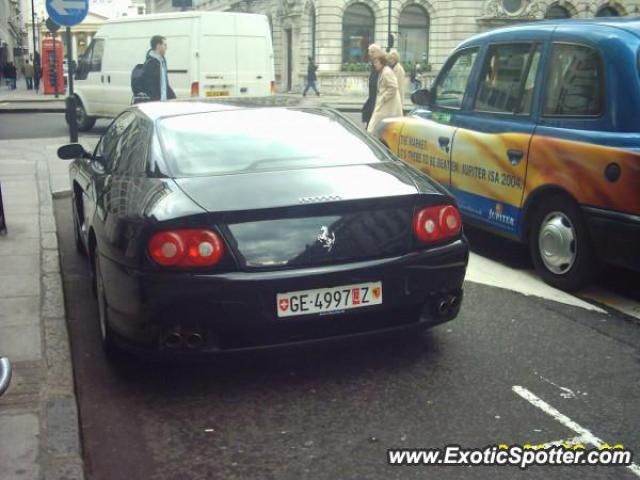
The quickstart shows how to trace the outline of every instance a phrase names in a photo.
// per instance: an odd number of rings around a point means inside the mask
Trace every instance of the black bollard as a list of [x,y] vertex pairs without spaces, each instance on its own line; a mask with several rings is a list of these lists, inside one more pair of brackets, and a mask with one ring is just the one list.
[[7,233],[6,221],[4,211],[2,196],[2,192],[1,185],[0,186],[0,235],[6,235]]

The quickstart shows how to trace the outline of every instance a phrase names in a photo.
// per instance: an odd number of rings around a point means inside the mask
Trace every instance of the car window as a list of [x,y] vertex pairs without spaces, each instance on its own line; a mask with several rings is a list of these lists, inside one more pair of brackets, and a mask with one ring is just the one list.
[[488,51],[480,80],[479,86],[474,105],[475,111],[503,113],[529,113],[530,109],[536,74],[540,58],[540,49],[538,45],[527,44],[492,45]]
[[445,68],[445,73],[439,77],[433,91],[435,96],[434,103],[436,106],[461,109],[464,96],[474,64],[478,54],[478,49],[474,48],[458,52],[453,59],[451,59]]
[[92,44],[93,45],[91,59],[89,65],[89,71],[94,72],[101,72],[101,67],[104,49],[104,40],[100,39],[96,39]]
[[135,118],[130,124],[122,136],[121,140],[115,150],[121,152],[115,166],[115,171],[121,174],[134,175],[144,173],[144,165],[148,149],[150,128],[149,122],[140,118]]
[[79,58],[78,62],[78,66],[75,75],[75,79],[80,80],[85,80],[90,70],[92,54],[93,50],[94,43],[92,43],[85,51],[83,55]]
[[114,120],[102,138],[96,150],[96,155],[102,157],[102,162],[107,171],[112,171],[117,167],[117,163],[122,152],[123,134],[135,118],[135,115],[131,112],[125,112]]
[[596,116],[601,114],[603,106],[602,97],[602,69],[599,53],[594,49],[587,46],[568,44],[554,44],[549,64],[550,68],[545,87],[544,104],[543,114],[549,116],[558,115],[581,116]]
[[158,121],[158,130],[164,156],[174,176],[196,176],[229,174],[242,172],[282,170],[287,169],[377,163],[388,160],[382,149],[354,125],[334,113],[320,110],[302,110],[263,108],[201,113],[164,118]]

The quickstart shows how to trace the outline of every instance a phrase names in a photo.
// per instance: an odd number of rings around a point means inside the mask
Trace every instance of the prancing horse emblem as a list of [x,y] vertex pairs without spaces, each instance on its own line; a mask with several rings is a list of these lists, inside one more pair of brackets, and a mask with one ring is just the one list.
[[317,239],[322,245],[329,253],[331,251],[335,243],[335,234],[329,231],[329,227],[323,226],[321,228],[321,233],[317,237]]

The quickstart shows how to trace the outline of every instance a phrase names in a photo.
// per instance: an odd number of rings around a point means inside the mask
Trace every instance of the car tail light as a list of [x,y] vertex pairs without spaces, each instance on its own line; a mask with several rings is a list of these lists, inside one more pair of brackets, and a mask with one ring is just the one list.
[[276,94],[276,82],[272,80],[270,86],[271,90],[271,94]]
[[191,87],[191,97],[199,97],[199,82],[192,82]]
[[460,233],[462,225],[460,213],[456,207],[452,205],[441,205],[439,206],[427,207],[417,212],[414,217],[413,228],[416,236],[422,243],[430,243],[440,241],[457,236]]
[[213,266],[219,262],[224,252],[224,245],[219,235],[209,230],[193,229],[184,229],[159,232],[153,235],[148,244],[148,250],[151,257],[156,263],[163,266],[196,267]]

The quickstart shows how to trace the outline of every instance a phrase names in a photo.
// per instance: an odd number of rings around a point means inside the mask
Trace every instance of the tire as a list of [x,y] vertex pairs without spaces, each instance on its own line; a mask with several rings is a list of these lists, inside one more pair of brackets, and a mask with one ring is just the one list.
[[96,118],[94,117],[88,116],[84,106],[80,100],[81,99],[76,99],[76,120],[78,127],[78,131],[86,132],[92,129],[96,122]]
[[98,310],[98,317],[100,330],[101,342],[104,351],[107,356],[111,358],[118,356],[119,351],[113,340],[113,335],[110,330],[108,316],[108,311],[104,286],[100,264],[100,260],[97,247],[94,252],[95,278],[95,287]]
[[562,195],[554,195],[543,199],[537,206],[532,215],[529,237],[529,245],[531,257],[536,270],[545,282],[552,286],[569,292],[578,290],[590,284],[595,278],[599,269],[599,261],[595,254],[587,228],[578,205],[570,199]]

